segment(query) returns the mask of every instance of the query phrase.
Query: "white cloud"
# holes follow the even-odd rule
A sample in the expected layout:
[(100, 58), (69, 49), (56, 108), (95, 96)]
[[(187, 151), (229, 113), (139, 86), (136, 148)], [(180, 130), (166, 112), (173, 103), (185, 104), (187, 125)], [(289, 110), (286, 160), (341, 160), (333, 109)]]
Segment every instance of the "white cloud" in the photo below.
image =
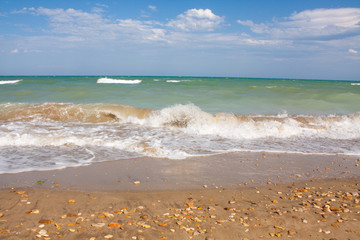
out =
[[(43, 46), (49, 46), (51, 45), (55, 48), (72, 48), (78, 46), (84, 46), (88, 43), (102, 45), (104, 41), (117, 45), (124, 42), (139, 43), (152, 43), (156, 42), (160, 43), (173, 44), (192, 47), (222, 47), (227, 48), (233, 46), (252, 46), (256, 45), (267, 46), (272, 46), (281, 44), (285, 41), (268, 39), (254, 39), (248, 35), (240, 34), (208, 33), (224, 22), (224, 18), (216, 15), (209, 9), (190, 9), (167, 23), (163, 23), (154, 21), (146, 21), (131, 19), (121, 19), (111, 20), (104, 17), (101, 12), (87, 12), (70, 8), (68, 9), (52, 9), (40, 7), (41, 8), (30, 8), (22, 9), (21, 12), (31, 13), (36, 16), (42, 15), (48, 18), (50, 28), (46, 31), (47, 35), (35, 36), (28, 41), (41, 41)], [(38, 43), (34, 43), (29, 49), (41, 49)]]
[(148, 8), (153, 11), (156, 11), (157, 9), (157, 7), (152, 5), (149, 5)]
[(71, 8), (67, 9), (51, 9), (41, 7), (33, 10), (36, 14), (48, 16), (50, 19), (51, 25), (55, 28), (54, 30), (62, 33), (66, 33), (70, 30), (64, 27), (70, 27), (71, 31), (76, 30), (74, 31), (90, 30), (90, 26), (93, 29), (104, 24), (104, 20), (99, 13), (90, 13), (84, 12), (80, 10), (76, 10)]
[(271, 23), (263, 23), (257, 24), (249, 20), (244, 21), (242, 20), (238, 20), (239, 24), (250, 27), (253, 32), (263, 34), (269, 34), (273, 37), (287, 39), (309, 39), (328, 40), (341, 39), (353, 36), (360, 36), (360, 8), (339, 8), (337, 9), (322, 9), (308, 10), (297, 13), (293, 13), (291, 16), (286, 18), (282, 21), (274, 21)]
[(348, 49), (348, 52), (353, 54), (357, 54), (359, 52), (356, 50), (352, 49)]
[(39, 50), (32, 50), (26, 49), (22, 52), (27, 53), (40, 53), (43, 51)]
[(212, 31), (222, 23), (224, 22), (224, 18), (216, 15), (209, 9), (189, 9), (183, 14), (178, 15), (176, 19), (175, 20), (171, 20), (167, 25), (167, 26), (183, 31)]
[(108, 5), (104, 4), (97, 3), (96, 5), (100, 7), (106, 8), (110, 7)]
[(20, 52), (19, 51), (18, 49), (15, 49), (11, 50), (11, 54), (12, 53), (16, 54)]
[(100, 13), (104, 12), (104, 9), (99, 7), (94, 7), (93, 9), (92, 7), (92, 12), (96, 13)]
[(15, 10), (10, 13), (15, 14), (28, 13), (29, 9), (25, 7), (20, 10)]
[(111, 21), (103, 17), (100, 12), (94, 12), (90, 13), (80, 10), (76, 10), (71, 8), (67, 9), (50, 9), (41, 7), (36, 9), (25, 9), (34, 14), (47, 16), (49, 19), (50, 25), (52, 28), (50, 32), (56, 35), (61, 34), (65, 34), (70, 35), (66, 39), (73, 42), (88, 40), (90, 41), (116, 39), (120, 41), (141, 41), (146, 40), (161, 41), (166, 30), (154, 27), (148, 22), (130, 19), (120, 19)]

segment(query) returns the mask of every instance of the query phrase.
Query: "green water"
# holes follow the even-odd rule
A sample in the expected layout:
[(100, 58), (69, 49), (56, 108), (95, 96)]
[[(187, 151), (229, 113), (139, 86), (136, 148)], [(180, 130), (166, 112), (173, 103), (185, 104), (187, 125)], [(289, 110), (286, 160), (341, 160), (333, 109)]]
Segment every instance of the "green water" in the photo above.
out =
[(33, 103), (54, 102), (79, 103), (107, 103), (127, 105), (144, 108), (159, 109), (176, 104), (185, 104), (192, 103), (198, 106), (203, 110), (211, 113), (228, 112), (243, 114), (275, 114), (285, 112), (292, 114), (345, 114), (360, 112), (360, 87), (359, 82), (349, 81), (303, 80), (277, 79), (218, 78), (186, 77), (136, 77), (114, 76), (108, 78), (115, 79), (133, 80), (138, 79), (143, 82), (136, 84), (108, 84), (96, 83), (100, 76), (11, 76), (1, 76), (0, 81), (13, 80), (23, 80), (14, 84), (0, 84), (0, 103), (15, 102), (29, 102)]

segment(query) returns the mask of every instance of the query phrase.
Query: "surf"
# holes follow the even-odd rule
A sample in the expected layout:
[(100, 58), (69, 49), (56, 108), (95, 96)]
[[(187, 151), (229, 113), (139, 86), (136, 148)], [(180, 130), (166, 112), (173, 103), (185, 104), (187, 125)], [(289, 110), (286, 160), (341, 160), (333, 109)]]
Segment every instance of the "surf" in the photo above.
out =
[(20, 82), (23, 80), (0, 80), (0, 85), (5, 84), (15, 84)]
[(241, 151), (260, 151), (311, 154), (343, 154), (360, 155), (360, 113), (341, 115), (292, 115), (285, 113), (263, 115), (259, 114), (240, 115), (227, 112), (209, 113), (194, 104), (177, 104), (159, 109), (138, 108), (133, 106), (114, 104), (90, 104), (52, 103), (10, 103), (0, 104), (0, 172), (16, 172), (25, 169), (57, 169), (70, 166), (78, 166), (85, 165), (98, 161), (120, 160), (144, 156), (171, 159), (182, 159), (194, 156), (202, 156)]
[(0, 104), (0, 121), (5, 122), (24, 121), (22, 122), (43, 121), (70, 122), (95, 123), (107, 123), (130, 124), (146, 127), (176, 129), (187, 134), (200, 135), (212, 135), (229, 139), (250, 139), (273, 138), (304, 137), (316, 137), (338, 139), (349, 139), (360, 138), (360, 113), (341, 115), (290, 115), (286, 113), (271, 115), (252, 114), (246, 115), (227, 113), (220, 113), (212, 114), (202, 110), (197, 106), (193, 104), (178, 104), (160, 109), (148, 109), (116, 104), (82, 104), (60, 103), (42, 103), (38, 104), (20, 103), (9, 103), (5, 104)]
[(41, 103), (37, 104), (27, 103), (7, 103), (5, 104), (0, 104), (0, 121), (22, 121), (26, 122), (35, 121), (46, 121), (69, 122), (99, 123), (108, 122), (117, 122), (122, 119), (126, 119), (129, 117), (133, 117), (140, 119), (148, 117), (152, 110), (123, 105), (113, 104), (83, 104), (61, 103)]
[(97, 83), (108, 84), (138, 84), (142, 82), (143, 81), (138, 79), (134, 80), (118, 79), (106, 78), (107, 77), (103, 78), (99, 78), (97, 81)]

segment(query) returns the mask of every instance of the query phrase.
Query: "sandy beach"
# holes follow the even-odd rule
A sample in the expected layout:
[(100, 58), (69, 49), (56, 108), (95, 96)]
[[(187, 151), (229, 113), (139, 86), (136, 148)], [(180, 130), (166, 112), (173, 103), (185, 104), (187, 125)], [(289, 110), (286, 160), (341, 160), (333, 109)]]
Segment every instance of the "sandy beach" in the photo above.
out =
[(0, 7), (0, 240), (97, 240), (108, 239), (141, 240), (244, 240), (279, 239), (314, 240), (360, 240), (360, 0), (338, 1), (236, 1), (119, 1), (71, 0), (53, 1), (18, 1), (2, 0)]
[(0, 195), (0, 239), (172, 239), (269, 239), (273, 238), (286, 239), (360, 239), (359, 221), (360, 217), (360, 178), (359, 158), (355, 156), (284, 154), (247, 152), (184, 160), (173, 160), (146, 158), (107, 162), (60, 170), (0, 175), (1, 190)]

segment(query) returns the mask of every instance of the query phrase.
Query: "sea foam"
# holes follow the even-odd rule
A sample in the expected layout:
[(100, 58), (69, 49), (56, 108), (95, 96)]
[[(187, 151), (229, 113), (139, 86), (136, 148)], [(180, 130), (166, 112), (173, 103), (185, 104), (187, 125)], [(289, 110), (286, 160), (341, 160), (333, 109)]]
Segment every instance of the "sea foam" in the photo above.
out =
[[(310, 115), (290, 115), (285, 113), (274, 115), (238, 115), (230, 113), (222, 113), (212, 114), (202, 110), (194, 104), (178, 104), (157, 110), (137, 108), (131, 106), (111, 104), (91, 104), (45, 103), (39, 104), (19, 103), (0, 104), (0, 172), (12, 172), (25, 171), (31, 169), (54, 169), (66, 166), (77, 166), (84, 165), (94, 162), (145, 156), (161, 158), (175, 159), (238, 151), (261, 151), (333, 154), (337, 153), (360, 155), (360, 114), (314, 116)], [(11, 166), (19, 167), (11, 170)]]
[(0, 84), (15, 84), (20, 82), (21, 81), (23, 80), (2, 80), (1, 82), (0, 80)]
[(138, 84), (142, 82), (142, 80), (137, 80), (139, 79), (133, 80), (117, 79), (108, 78), (104, 77), (106, 78), (99, 78), (97, 81), (97, 83), (101, 83), (114, 84)]
[(213, 135), (224, 138), (241, 140), (246, 139), (262, 139), (266, 138), (271, 139), (278, 138), (301, 137), (343, 139), (351, 139), (360, 138), (360, 114), (345, 115), (309, 116), (283, 114), (273, 115), (237, 115), (229, 113), (219, 113), (215, 115), (205, 112), (195, 105), (191, 104), (183, 105), (179, 104), (156, 111), (153, 111), (147, 119), (142, 120), (143, 124), (149, 125), (155, 127), (171, 127), (179, 129), (189, 134), (204, 135)]
[(132, 107), (132, 106), (112, 104), (75, 104), (55, 103), (33, 104), (10, 103), (6, 104), (0, 104), (0, 121), (8, 121), (15, 122), (22, 121), (26, 122), (41, 121), (45, 121), (89, 123), (103, 123), (134, 124), (140, 127), (160, 128), (156, 130), (167, 129), (181, 131), (187, 134), (198, 135), (211, 135), (224, 138), (233, 139), (289, 138), (290, 137), (316, 137), (338, 139), (351, 139), (360, 138), (360, 113), (344, 115), (291, 115), (284, 113), (273, 115), (244, 115), (228, 113), (222, 113), (212, 114), (204, 111), (194, 104), (178, 104), (157, 110)]
[(185, 82), (189, 82), (192, 80), (166, 80), (167, 83), (174, 83)]

